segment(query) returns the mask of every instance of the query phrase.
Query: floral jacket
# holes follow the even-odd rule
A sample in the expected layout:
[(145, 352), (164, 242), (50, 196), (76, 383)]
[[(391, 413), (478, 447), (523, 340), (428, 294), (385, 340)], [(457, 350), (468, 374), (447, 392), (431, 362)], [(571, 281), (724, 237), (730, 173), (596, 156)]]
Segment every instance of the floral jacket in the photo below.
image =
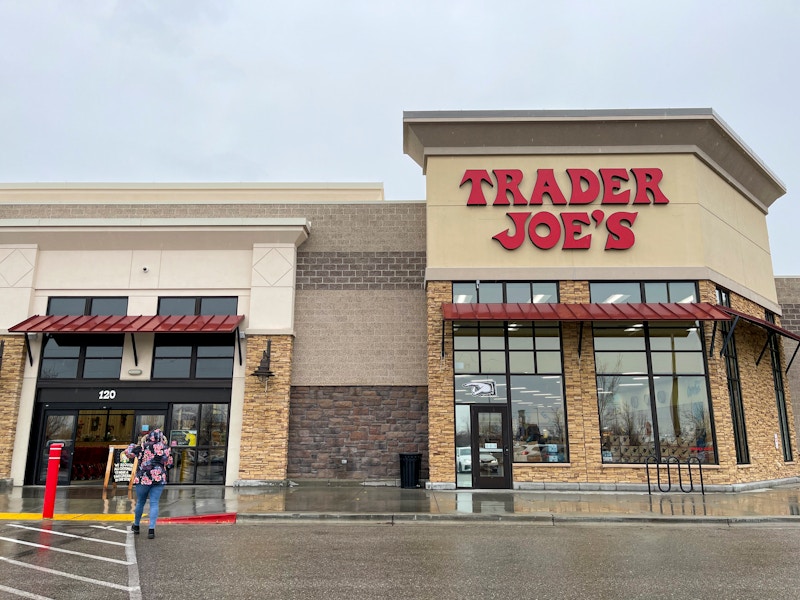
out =
[(173, 460), (167, 438), (160, 429), (155, 429), (147, 434), (139, 444), (130, 444), (125, 453), (130, 460), (139, 459), (138, 465), (133, 484), (152, 485), (162, 485), (167, 483), (167, 470), (173, 466)]

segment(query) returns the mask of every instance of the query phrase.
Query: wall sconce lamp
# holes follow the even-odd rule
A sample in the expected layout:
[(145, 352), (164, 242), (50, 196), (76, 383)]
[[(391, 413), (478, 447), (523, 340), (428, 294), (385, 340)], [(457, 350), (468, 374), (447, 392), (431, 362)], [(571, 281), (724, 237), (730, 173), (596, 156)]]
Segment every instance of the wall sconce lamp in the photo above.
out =
[(274, 376), (274, 373), (270, 370), (271, 352), (271, 340), (268, 340), (267, 344), (267, 348), (263, 353), (259, 366), (254, 371), (252, 375), (256, 376), (265, 386), (265, 392), (266, 390), (268, 381), (270, 377)]

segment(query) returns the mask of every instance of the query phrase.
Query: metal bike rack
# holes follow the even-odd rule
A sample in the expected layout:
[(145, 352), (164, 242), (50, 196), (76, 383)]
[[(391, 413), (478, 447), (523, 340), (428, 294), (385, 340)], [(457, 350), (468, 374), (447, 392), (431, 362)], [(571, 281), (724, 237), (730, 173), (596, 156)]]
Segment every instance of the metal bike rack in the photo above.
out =
[[(690, 457), (683, 463), (678, 458), (673, 456), (660, 460), (654, 455), (649, 455), (646, 460), (646, 465), (648, 488), (648, 493), (652, 494), (651, 474), (650, 473), (651, 463), (655, 464), (656, 468), (656, 473), (657, 485), (660, 492), (665, 493), (672, 491), (672, 472), (671, 465), (675, 465), (678, 476), (678, 485), (681, 492), (688, 493), (695, 491), (693, 478), (692, 463), (696, 463), (698, 468), (700, 483), (700, 490), (703, 496), (705, 494), (702, 470), (702, 462), (696, 457)], [(662, 485), (661, 466), (662, 464), (666, 466), (667, 480), (666, 488)], [(686, 469), (688, 476), (688, 488), (684, 486), (683, 477), (681, 467), (682, 464), (686, 465)]]

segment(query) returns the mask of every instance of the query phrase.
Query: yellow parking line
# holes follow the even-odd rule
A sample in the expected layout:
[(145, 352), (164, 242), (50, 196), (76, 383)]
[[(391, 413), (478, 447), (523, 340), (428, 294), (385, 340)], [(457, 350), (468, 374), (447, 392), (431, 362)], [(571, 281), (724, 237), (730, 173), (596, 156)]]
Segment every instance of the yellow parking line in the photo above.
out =
[(55, 514), (52, 519), (43, 519), (41, 513), (0, 513), (0, 520), (50, 520), (73, 521), (132, 521), (134, 515), (126, 514)]

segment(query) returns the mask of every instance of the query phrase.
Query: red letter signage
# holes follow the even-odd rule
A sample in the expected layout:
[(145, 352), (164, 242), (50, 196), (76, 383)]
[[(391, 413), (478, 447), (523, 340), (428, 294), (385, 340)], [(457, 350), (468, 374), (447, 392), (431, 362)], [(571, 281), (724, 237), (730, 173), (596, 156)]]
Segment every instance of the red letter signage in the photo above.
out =
[[(571, 187), (567, 190), (560, 186), (553, 169), (539, 169), (530, 177), (534, 180), (529, 200), (520, 189), (526, 175), (518, 169), (494, 169), (491, 173), (482, 169), (469, 169), (464, 172), (460, 187), (469, 182), (469, 192), (466, 205), (488, 207), (488, 201), (483, 186), (494, 190), (491, 207), (530, 206), (533, 210), (504, 213), (511, 221), (511, 227), (493, 236), (506, 250), (517, 250), (527, 243), (541, 250), (548, 250), (559, 247), (563, 250), (589, 250), (597, 233), (604, 241), (604, 250), (626, 250), (632, 248), (636, 240), (633, 228), (639, 213), (635, 211), (616, 210), (619, 205), (650, 206), (669, 204), (669, 200), (660, 188), (663, 175), (662, 169), (654, 168), (602, 168), (597, 171), (584, 168), (573, 168), (565, 170)], [(543, 208), (548, 205), (559, 206), (586, 206), (594, 203), (607, 209), (596, 208), (590, 212), (581, 210), (553, 213)]]

